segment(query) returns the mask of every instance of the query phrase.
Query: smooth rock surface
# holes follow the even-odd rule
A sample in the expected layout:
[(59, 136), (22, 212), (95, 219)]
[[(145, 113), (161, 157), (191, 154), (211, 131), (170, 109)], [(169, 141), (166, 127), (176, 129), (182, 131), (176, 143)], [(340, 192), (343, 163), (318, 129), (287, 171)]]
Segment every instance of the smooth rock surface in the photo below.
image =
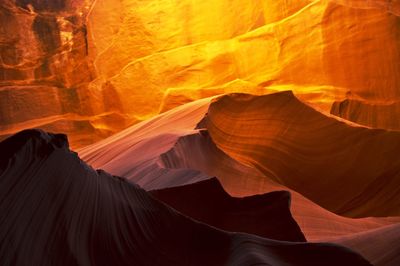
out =
[(1, 154), (0, 159), (0, 261), (2, 265), (130, 265), (230, 265), (270, 264), (275, 265), (336, 265), (340, 264), (363, 265), (372, 265), (359, 255), (347, 248), (333, 244), (276, 241), (247, 234), (222, 231), (195, 221), (178, 213), (169, 207), (151, 197), (147, 192), (122, 178), (114, 177), (101, 170), (94, 170), (79, 159), (76, 153), (70, 152), (66, 135), (54, 135), (36, 130), (27, 130), (19, 133), (0, 143)]

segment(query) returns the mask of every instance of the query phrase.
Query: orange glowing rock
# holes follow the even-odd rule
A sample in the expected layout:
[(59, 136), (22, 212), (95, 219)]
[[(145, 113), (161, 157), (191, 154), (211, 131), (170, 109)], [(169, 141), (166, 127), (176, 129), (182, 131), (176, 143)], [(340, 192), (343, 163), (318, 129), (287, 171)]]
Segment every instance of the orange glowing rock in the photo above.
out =
[(203, 215), (212, 209), (192, 206), (194, 200), (202, 203), (203, 196), (213, 202), (216, 193), (198, 195), (192, 190), (190, 196), (179, 194), (179, 190), (189, 186), (173, 188), (180, 185), (194, 183), (198, 185), (205, 182), (195, 183), (216, 176), (226, 191), (233, 196), (240, 197), (287, 189), (291, 194), (291, 213), (308, 241), (324, 241), (338, 243), (357, 251), (375, 265), (397, 265), (400, 259), (398, 241), (399, 231), (398, 193), (399, 175), (397, 170), (400, 164), (397, 156), (400, 139), (400, 132), (366, 128), (316, 111), (295, 98), (289, 91), (262, 96), (234, 94), (191, 102), (137, 124), (113, 136), (79, 150), (80, 156), (94, 167), (104, 169), (115, 175), (121, 175), (147, 190), (169, 188), (174, 200), (163, 198), (166, 202), (191, 217), (197, 216), (202, 222), (206, 219)]
[(394, 130), (400, 130), (400, 121), (398, 118), (400, 114), (400, 101), (372, 101), (374, 102), (352, 99), (347, 99), (339, 102), (334, 102), (331, 109), (331, 114), (344, 118), (348, 120), (353, 121), (359, 124), (365, 125), (370, 127)]
[[(293, 85), (293, 90), (300, 98), (309, 99), (302, 94), (313, 94), (312, 103), (328, 112), (333, 101), (345, 98), (348, 91), (367, 99), (391, 99), (399, 96), (398, 88), (400, 84), (399, 70), (398, 4), (389, 4), (385, 1), (237, 1), (177, 1), (169, 2), (147, 1), (141, 4), (129, 1), (116, 2), (111, 0), (95, 4), (89, 17), (89, 26), (97, 52), (95, 63), (99, 74), (120, 96), (123, 112), (142, 120), (177, 105), (212, 94), (213, 88), (220, 88), (214, 94), (243, 90), (239, 87), (231, 89), (231, 83), (241, 83), (254, 88), (255, 93), (260, 94), (263, 88), (269, 88), (273, 85)], [(105, 20), (110, 27), (102, 27)], [(330, 85), (333, 89), (325, 90)], [(109, 6), (114, 7), (110, 13)]]
[[(282, 93), (259, 97), (236, 95), (225, 96), (210, 104), (210, 99), (204, 99), (184, 105), (137, 124), (113, 136), (79, 150), (80, 156), (93, 167), (103, 169), (115, 175), (123, 176), (147, 190), (157, 189), (193, 183), (216, 176), (228, 193), (240, 197), (280, 190), (289, 190), (292, 194), (292, 205), (291, 210), (307, 239), (314, 241), (324, 240), (361, 232), (398, 222), (400, 218), (368, 217), (398, 215), (396, 191), (398, 179), (398, 175), (392, 175), (390, 180), (381, 180), (387, 172), (387, 164), (393, 163), (399, 165), (398, 161), (387, 161), (379, 153), (394, 157), (396, 153), (394, 145), (400, 138), (399, 132), (373, 130), (342, 122), (334, 118), (325, 116), (300, 102), (288, 92)], [(364, 218), (354, 219), (340, 216), (330, 211), (349, 216)], [(371, 162), (371, 154), (383, 159)], [(375, 186), (381, 188), (376, 194), (371, 187)]]
[(73, 142), (83, 144), (92, 142), (109, 134), (105, 131), (95, 128), (91, 120), (97, 120), (102, 118), (92, 117), (94, 113), (99, 112), (96, 108), (95, 98), (87, 89), (89, 83), (95, 74), (93, 67), (87, 56), (89, 50), (87, 38), (87, 28), (85, 23), (89, 1), (71, 1), (5, 0), (0, 3), (0, 19), (1, 23), (0, 36), (0, 135), (4, 137), (25, 128), (34, 127), (39, 127), (54, 131), (62, 131), (73, 134)]
[[(8, 0), (1, 3), (0, 19), (4, 26), (0, 32), (1, 56), (0, 76), (1, 106), (0, 136), (9, 135), (29, 125), (66, 131), (71, 137), (72, 147), (83, 146), (138, 121), (144, 120), (186, 102), (219, 94), (237, 92), (260, 94), (290, 89), (302, 100), (325, 112), (329, 112), (333, 102), (345, 100), (348, 95), (370, 103), (399, 100), (400, 75), (399, 24), (400, 5), (395, 1), (352, 1), (348, 0), (324, 1), (242, 1), (213, 0), (179, 1), (62, 0), (49, 4), (35, 0)], [(51, 90), (49, 101), (54, 102), (54, 106), (47, 108), (42, 95)], [(24, 104), (23, 109), (10, 111), (6, 105)], [(118, 125), (102, 117), (120, 117)], [(54, 121), (68, 121), (68, 126), (60, 127)], [(45, 105), (39, 111), (30, 105)], [(26, 109), (33, 109), (28, 115)], [(363, 120), (354, 118), (357, 123)]]
[[(398, 240), (400, 233), (399, 220), (400, 150), (400, 1), (374, 0), (221, 0), (217, 1), (205, 0), (1, 0), (0, 8), (0, 140), (23, 129), (35, 127), (68, 134), (71, 145), (90, 166), (85, 164), (69, 149), (65, 136), (36, 130), (25, 131), (2, 143), (4, 195), (12, 197), (3, 203), (5, 210), (19, 204), (36, 218), (34, 224), (45, 225), (40, 218), (50, 211), (47, 204), (62, 208), (63, 201), (52, 200), (48, 191), (58, 196), (57, 186), (66, 182), (71, 185), (75, 194), (88, 187), (96, 192), (88, 195), (91, 201), (78, 201), (81, 206), (107, 207), (116, 203), (118, 208), (106, 208), (108, 228), (120, 232), (135, 232), (156, 224), (154, 218), (165, 225), (166, 239), (175, 240), (167, 219), (151, 214), (148, 222), (131, 225), (132, 220), (118, 217), (119, 211), (144, 217), (141, 212), (130, 212), (145, 207), (156, 213), (166, 211), (174, 217), (171, 224), (182, 217), (129, 184), (133, 182), (156, 195), (164, 192), (164, 201), (193, 212), (190, 216), (225, 230), (241, 231), (287, 241), (274, 227), (260, 230), (265, 221), (257, 220), (255, 228), (249, 227), (247, 214), (240, 214), (244, 220), (232, 227), (238, 208), (228, 215), (226, 207), (217, 205), (204, 216), (198, 211), (215, 201), (240, 202), (259, 197), (254, 195), (283, 190), (283, 209), (295, 228), (295, 241), (324, 241), (338, 243), (355, 250), (377, 265), (398, 265), (400, 260)], [(19, 228), (31, 229), (24, 219), (0, 219), (6, 222), (6, 236), (21, 247), (30, 247), (38, 229), (21, 236)], [(106, 239), (100, 243), (124, 243), (122, 253), (129, 254), (133, 243), (143, 243), (136, 233), (119, 239), (120, 235), (102, 231), (100, 225), (98, 234)], [(263, 202), (248, 207), (258, 214), (252, 219), (264, 219), (269, 213), (262, 213)], [(7, 260), (14, 261), (18, 250), (9, 244)], [(98, 226), (89, 219), (83, 226), (72, 226), (89, 233), (92, 225)], [(142, 257), (117, 256), (121, 262), (128, 264)], [(282, 256), (282, 264), (300, 262), (293, 256)], [(128, 190), (138, 197), (139, 206), (125, 197)], [(171, 245), (166, 242), (159, 254), (169, 254)], [(113, 178), (101, 170), (95, 172), (91, 167), (102, 169), (124, 178)], [(255, 255), (253, 246), (248, 253), (238, 248), (240, 256)], [(194, 189), (208, 200), (207, 205), (190, 190)], [(26, 261), (36, 257), (33, 249), (20, 248), (29, 251)], [(61, 218), (75, 218), (68, 207)], [(72, 204), (80, 198), (71, 195), (66, 198)], [(80, 250), (83, 257), (70, 256), (85, 260), (89, 253)], [(278, 258), (277, 253), (266, 251), (261, 253)], [(143, 260), (159, 260), (152, 253)], [(85, 247), (86, 238), (82, 242), (66, 241)], [(249, 235), (243, 238), (247, 244), (254, 238)], [(60, 234), (62, 242), (71, 234)], [(33, 202), (39, 208), (30, 208), (28, 203)], [(40, 178), (37, 183), (23, 181)], [(250, 197), (240, 201), (231, 197)], [(40, 257), (47, 261), (46, 251)], [(48, 160), (52, 155), (61, 160)], [(91, 186), (78, 186), (85, 181)], [(242, 235), (223, 232), (227, 236)], [(24, 191), (30, 196), (20, 198)], [(326, 262), (335, 264), (334, 257)]]

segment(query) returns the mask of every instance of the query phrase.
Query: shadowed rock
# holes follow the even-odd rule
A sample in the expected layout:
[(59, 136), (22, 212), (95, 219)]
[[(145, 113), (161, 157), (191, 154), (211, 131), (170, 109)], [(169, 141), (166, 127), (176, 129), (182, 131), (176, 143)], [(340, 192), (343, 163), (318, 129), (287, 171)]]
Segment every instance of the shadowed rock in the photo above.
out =
[(205, 223), (227, 231), (242, 232), (253, 234), (263, 237), (274, 239), (287, 241), (302, 242), (306, 240), (299, 227), (291, 215), (290, 210), (290, 193), (286, 191), (277, 191), (266, 194), (240, 198), (231, 197), (223, 188), (216, 178), (211, 179), (188, 185), (153, 191), (149, 192), (157, 198), (182, 213), (190, 217)]
[(152, 198), (145, 191), (121, 178), (114, 177), (103, 171), (95, 171), (80, 160), (76, 154), (69, 151), (65, 136), (29, 130), (13, 136), (0, 144), (0, 150), (8, 152), (1, 158), (0, 191), (0, 261), (2, 265), (189, 265), (252, 265), (256, 264), (283, 265), (370, 265), (366, 260), (349, 249), (331, 244), (296, 243), (275, 241), (246, 234), (225, 232), (194, 221), (177, 213), (172, 209)]

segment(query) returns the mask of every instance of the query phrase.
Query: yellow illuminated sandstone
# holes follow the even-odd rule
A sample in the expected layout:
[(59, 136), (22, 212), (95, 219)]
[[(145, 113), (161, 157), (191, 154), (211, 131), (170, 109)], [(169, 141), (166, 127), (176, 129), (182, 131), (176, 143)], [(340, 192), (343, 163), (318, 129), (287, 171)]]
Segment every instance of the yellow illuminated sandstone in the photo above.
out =
[[(167, 0), (65, 0), (46, 6), (35, 0), (17, 1), (5, 0), (0, 5), (0, 18), (4, 26), (0, 31), (1, 56), (0, 89), (0, 138), (30, 125), (64, 131), (72, 136), (86, 136), (85, 141), (72, 137), (72, 146), (80, 146), (116, 132), (124, 127), (190, 101), (224, 93), (239, 92), (261, 94), (291, 89), (298, 98), (324, 112), (330, 112), (333, 103), (348, 99), (360, 101), (364, 107), (353, 111), (353, 104), (344, 111), (333, 108), (333, 113), (362, 124), (388, 128), (398, 128), (395, 119), (387, 119), (387, 107), (384, 112), (369, 107), (377, 104), (386, 105), (400, 100), (400, 1), (371, 0), (367, 1), (353, 0), (310, 1), (302, 0), (233, 0)], [(364, 109), (363, 114), (353, 114)], [(112, 117), (118, 117), (116, 124)]]
[[(385, 1), (204, 1), (120, 1), (110, 0), (94, 4), (89, 20), (93, 43), (98, 48), (95, 63), (101, 80), (120, 96), (123, 111), (140, 120), (179, 104), (209, 95), (211, 90), (217, 93), (242, 91), (239, 85), (232, 89), (231, 84), (245, 84), (246, 93), (252, 86), (256, 94), (263, 93), (262, 88), (277, 86), (291, 87), (300, 98), (309, 99), (302, 94), (313, 94), (312, 101), (328, 112), (333, 100), (344, 99), (348, 92), (369, 100), (395, 98), (399, 96), (400, 79), (399, 48), (399, 31), (398, 4), (395, 0), (390, 4)], [(104, 28), (104, 21), (110, 24)], [(323, 90), (327, 87), (336, 89)]]

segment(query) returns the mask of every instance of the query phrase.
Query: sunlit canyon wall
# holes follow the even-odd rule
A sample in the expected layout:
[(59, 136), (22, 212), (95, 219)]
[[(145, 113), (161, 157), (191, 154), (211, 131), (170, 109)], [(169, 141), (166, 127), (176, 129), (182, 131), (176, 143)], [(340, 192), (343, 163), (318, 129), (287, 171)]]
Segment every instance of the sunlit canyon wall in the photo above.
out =
[(204, 0), (149, 0), (143, 1), (121, 0), (41, 0), (3, 0), (0, 5), (0, 135), (5, 136), (27, 127), (41, 127), (47, 130), (69, 133), (73, 147), (79, 147), (109, 135), (131, 124), (195, 99), (231, 92), (262, 94), (280, 90), (293, 90), (296, 96), (319, 110), (337, 115), (367, 126), (399, 129), (400, 67), (400, 1), (356, 1), (256, 0), (252, 1)]

